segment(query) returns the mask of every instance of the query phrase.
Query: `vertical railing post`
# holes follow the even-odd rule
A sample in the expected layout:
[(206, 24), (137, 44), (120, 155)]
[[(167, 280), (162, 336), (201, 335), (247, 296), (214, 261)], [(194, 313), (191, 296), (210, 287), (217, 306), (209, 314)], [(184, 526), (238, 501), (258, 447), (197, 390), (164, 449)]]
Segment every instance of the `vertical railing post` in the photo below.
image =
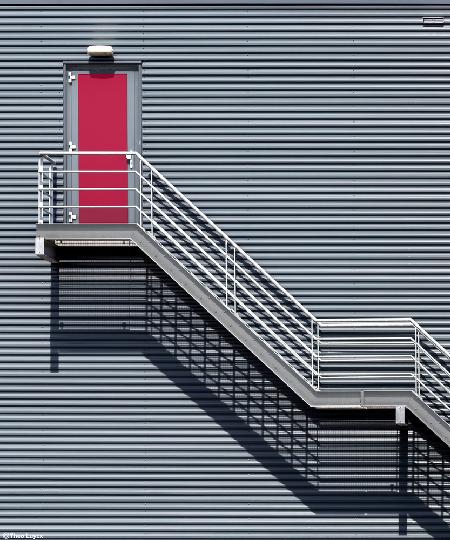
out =
[(418, 328), (414, 326), (414, 338), (415, 352), (414, 350), (415, 356), (415, 391), (418, 396), (422, 395), (421, 394), (421, 362), (420, 339), (420, 332)]
[(38, 223), (43, 225), (43, 159), (41, 156), (38, 161)]
[(154, 218), (153, 205), (153, 169), (151, 169), (150, 176), (150, 223), (151, 235), (154, 236), (154, 227), (153, 222)]
[(414, 377), (414, 384), (415, 392), (417, 395), (418, 391), (418, 387), (417, 380), (418, 374), (417, 343), (417, 329), (414, 325)]
[(315, 350), (314, 329), (314, 321), (312, 317), (311, 319), (311, 370), (311, 384), (313, 388), (314, 386), (314, 365)]
[(142, 165), (142, 161), (139, 157), (139, 166), (138, 170), (139, 174), (139, 195), (138, 193), (139, 199), (139, 224), (142, 229), (143, 225), (143, 196)]
[(236, 297), (236, 249), (234, 245), (233, 248), (233, 288), (234, 308), (234, 312), (236, 313), (237, 298)]
[(318, 391), (320, 388), (320, 327), (318, 321), (317, 324), (316, 345), (317, 365), (317, 385), (316, 387)]
[(48, 182), (49, 188), (48, 193), (49, 209), (49, 215), (48, 219), (50, 224), (53, 223), (54, 205), (54, 189), (53, 191), (54, 185), (54, 168), (52, 164), (50, 164), (48, 170), (49, 177)]
[(228, 242), (226, 238), (225, 241), (225, 304), (228, 308)]

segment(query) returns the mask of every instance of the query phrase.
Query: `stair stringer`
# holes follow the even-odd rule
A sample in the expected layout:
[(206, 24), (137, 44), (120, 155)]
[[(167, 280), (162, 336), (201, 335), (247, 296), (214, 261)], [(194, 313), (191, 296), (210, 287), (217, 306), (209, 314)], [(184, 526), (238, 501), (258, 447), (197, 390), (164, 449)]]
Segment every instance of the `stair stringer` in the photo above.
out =
[(49, 224), (39, 224), (36, 230), (36, 254), (42, 258), (54, 262), (57, 258), (56, 241), (86, 242), (113, 241), (121, 240), (130, 241), (134, 244), (176, 282), (199, 304), (302, 399), (311, 407), (335, 409), (364, 408), (394, 408), (398, 406), (404, 406), (426, 425), (445, 443), (450, 447), (450, 426), (412, 391), (385, 389), (368, 390), (364, 389), (358, 390), (353, 389), (317, 390), (290, 364), (282, 358), (267, 344), (262, 340), (196, 278), (190, 273), (162, 246), (138, 226), (133, 224)]

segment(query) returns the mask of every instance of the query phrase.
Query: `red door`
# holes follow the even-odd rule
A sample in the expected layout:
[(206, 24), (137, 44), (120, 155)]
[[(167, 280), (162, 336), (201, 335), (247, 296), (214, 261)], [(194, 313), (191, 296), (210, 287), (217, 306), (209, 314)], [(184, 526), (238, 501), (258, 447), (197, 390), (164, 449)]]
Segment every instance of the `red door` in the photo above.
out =
[[(78, 151), (127, 151), (127, 73), (80, 73), (78, 77)], [(125, 155), (79, 155), (79, 173), (78, 181), (79, 191), (79, 223), (128, 223), (128, 165)], [(114, 188), (109, 190), (86, 190), (82, 188)]]

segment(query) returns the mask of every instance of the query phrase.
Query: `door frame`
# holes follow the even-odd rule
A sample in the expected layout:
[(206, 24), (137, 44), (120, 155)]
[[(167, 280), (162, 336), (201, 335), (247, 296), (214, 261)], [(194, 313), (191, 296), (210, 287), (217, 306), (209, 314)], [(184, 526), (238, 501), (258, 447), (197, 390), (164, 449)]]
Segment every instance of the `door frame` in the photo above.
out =
[[(78, 88), (78, 77), (74, 87), (69, 83), (69, 72), (111, 73), (118, 72), (132, 73), (134, 84), (128, 79), (128, 88), (132, 87), (133, 95), (127, 92), (128, 107), (127, 120), (128, 126), (127, 141), (134, 140), (133, 148), (127, 148), (127, 150), (133, 150), (141, 154), (142, 144), (142, 61), (125, 61), (97, 60), (63, 62), (63, 78), (64, 136), (64, 150), (69, 151), (69, 141), (73, 140), (72, 132), (77, 123), (78, 119), (71, 116), (77, 114), (77, 99), (69, 92), (71, 88)], [(64, 222), (68, 223), (70, 212), (79, 216), (78, 201), (78, 192), (74, 189), (65, 192), (64, 201), (66, 208)], [(64, 156), (64, 170), (78, 170), (78, 156)], [(78, 188), (78, 176), (74, 173), (66, 173), (64, 187), (71, 188)], [(136, 205), (138, 198), (137, 193), (129, 192), (129, 205)], [(130, 207), (129, 212), (129, 222), (135, 222), (136, 218), (135, 212)], [(129, 188), (136, 180), (135, 173), (129, 173)], [(78, 140), (76, 140), (77, 147), (78, 151)], [(78, 219), (73, 223), (79, 223)]]

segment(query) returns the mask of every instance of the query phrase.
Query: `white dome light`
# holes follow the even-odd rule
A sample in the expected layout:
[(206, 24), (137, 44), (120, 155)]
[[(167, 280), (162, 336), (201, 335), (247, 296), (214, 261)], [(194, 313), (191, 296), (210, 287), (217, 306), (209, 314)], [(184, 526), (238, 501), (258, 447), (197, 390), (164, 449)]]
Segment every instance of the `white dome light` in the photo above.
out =
[(92, 57), (109, 57), (113, 56), (113, 50), (112, 46), (106, 45), (92, 45), (87, 47), (87, 54)]

